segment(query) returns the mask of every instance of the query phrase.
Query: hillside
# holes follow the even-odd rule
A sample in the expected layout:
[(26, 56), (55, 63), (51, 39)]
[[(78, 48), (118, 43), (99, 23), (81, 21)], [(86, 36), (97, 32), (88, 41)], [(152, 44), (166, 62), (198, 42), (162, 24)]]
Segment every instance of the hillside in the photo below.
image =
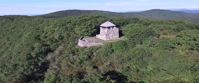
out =
[(60, 11), (47, 14), (43, 15), (40, 16), (49, 17), (59, 17), (74, 16), (89, 15), (109, 15), (116, 16), (121, 15), (119, 13), (106, 11), (94, 10), (66, 10), (64, 11)]
[(189, 10), (191, 9), (181, 9), (179, 10), (175, 10), (178, 11), (187, 13), (198, 14), (199, 14), (199, 9)]
[(141, 12), (135, 14), (133, 13), (129, 13), (129, 16), (141, 17), (142, 19), (142, 17), (145, 18), (153, 19), (164, 20), (199, 20), (198, 16), (197, 18), (198, 15), (196, 14), (186, 13), (174, 11), (167, 10), (153, 9), (154, 10), (150, 10)]
[[(175, 17), (181, 19), (187, 18), (179, 16), (185, 16), (188, 14), (170, 11), (154, 10), (137, 13), (118, 13), (102, 11), (95, 11), (98, 13), (104, 12), (101, 15), (93, 14), (91, 10), (89, 15), (87, 10), (80, 13), (76, 10), (71, 12), (66, 11), (56, 13), (49, 15), (51, 17), (33, 16), (4, 16), (0, 17), (0, 83), (198, 83), (199, 81), (199, 22), (194, 23), (185, 21), (176, 21)], [(96, 35), (98, 33), (99, 25), (106, 21), (110, 21), (117, 25), (121, 26), (121, 32), (125, 39), (117, 42), (109, 43), (99, 47), (83, 48), (78, 47), (77, 44), (78, 39), (82, 36), (87, 36), (91, 37)], [(152, 19), (134, 18), (133, 16), (145, 16)], [(171, 19), (175, 20), (155, 20), (152, 18)], [(53, 18), (57, 16), (60, 18)], [(121, 15), (123, 16), (116, 16)]]
[(58, 17), (73, 16), (90, 15), (98, 15), (111, 16), (115, 16), (130, 17), (134, 17), (147, 19), (156, 20), (185, 20), (194, 22), (198, 22), (199, 20), (199, 14), (188, 13), (177, 11), (163, 10), (157, 9), (153, 9), (151, 10), (139, 12), (111, 12), (107, 11), (91, 10), (70, 10), (60, 11), (56, 12), (43, 15), (41, 16), (48, 17)]

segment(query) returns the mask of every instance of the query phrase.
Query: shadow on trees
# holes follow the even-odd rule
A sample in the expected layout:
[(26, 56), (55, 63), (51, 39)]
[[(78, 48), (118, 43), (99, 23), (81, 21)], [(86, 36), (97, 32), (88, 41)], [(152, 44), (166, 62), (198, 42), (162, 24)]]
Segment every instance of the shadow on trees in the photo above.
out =
[(86, 74), (86, 72), (82, 71), (83, 72), (79, 72), (76, 74), (78, 79), (82, 80), (82, 78), (83, 80)]
[(122, 33), (121, 26), (119, 25), (117, 25), (115, 26), (119, 28), (119, 37), (121, 37), (125, 35)]
[(109, 78), (110, 79), (116, 81), (116, 83), (127, 83), (128, 79), (127, 80), (127, 76), (126, 76), (121, 73), (114, 70), (110, 71), (109, 71), (104, 74), (103, 75), (102, 81), (103, 80), (105, 80)]
[(92, 33), (91, 36), (97, 36), (95, 35), (100, 34), (100, 26), (95, 26), (95, 30), (96, 28), (95, 32)]
[[(49, 46), (49, 45), (44, 44), (40, 46), (34, 48), (34, 50), (33, 50), (37, 56), (36, 57), (30, 56), (28, 59), (29, 65), (33, 67), (34, 68), (29, 68), (29, 71), (30, 73), (23, 75), (25, 76), (25, 80), (23, 80), (27, 83), (34, 82), (39, 82), (44, 80), (46, 71), (48, 70), (50, 62), (46, 59), (47, 55), (50, 53), (54, 52)], [(38, 49), (42, 49), (41, 50), (35, 51), (36, 50)]]
[(49, 67), (49, 62), (47, 61), (44, 62), (40, 64), (42, 65), (38, 66), (37, 70), (33, 72), (29, 75), (26, 75), (25, 83), (26, 82), (39, 81), (43, 81), (44, 79), (45, 72), (46, 72)]

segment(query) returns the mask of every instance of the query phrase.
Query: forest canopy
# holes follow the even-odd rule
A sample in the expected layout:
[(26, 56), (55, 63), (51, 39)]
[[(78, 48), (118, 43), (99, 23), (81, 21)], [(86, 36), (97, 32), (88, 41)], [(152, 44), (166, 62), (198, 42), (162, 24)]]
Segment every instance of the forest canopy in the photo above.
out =
[[(134, 18), (130, 18), (114, 16), (94, 15), (83, 15), (81, 16), (68, 16), (60, 18), (51, 18), (35, 16), (36, 17), (20, 16), (8, 16), (0, 17), (0, 82), (5, 83), (70, 83), (130, 83), (138, 82), (143, 83), (199, 83), (199, 23), (194, 23), (186, 21), (156, 20)], [(108, 20), (120, 26), (121, 26), (121, 31), (125, 39), (114, 43), (108, 43), (105, 45), (97, 47), (85, 48), (81, 48), (77, 47), (77, 40), (82, 36), (95, 36), (98, 32), (98, 25)]]

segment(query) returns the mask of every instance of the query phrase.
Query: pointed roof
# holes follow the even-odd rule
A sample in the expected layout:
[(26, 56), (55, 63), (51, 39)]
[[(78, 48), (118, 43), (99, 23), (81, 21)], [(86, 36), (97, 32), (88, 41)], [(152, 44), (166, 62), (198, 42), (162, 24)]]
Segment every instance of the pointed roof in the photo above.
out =
[(103, 23), (99, 26), (106, 27), (108, 27), (117, 26), (109, 21), (107, 21)]

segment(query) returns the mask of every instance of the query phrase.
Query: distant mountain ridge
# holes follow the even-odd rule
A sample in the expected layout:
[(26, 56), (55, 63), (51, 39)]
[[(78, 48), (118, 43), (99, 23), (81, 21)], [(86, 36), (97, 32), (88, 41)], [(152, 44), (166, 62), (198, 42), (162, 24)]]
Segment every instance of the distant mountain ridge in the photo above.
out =
[(181, 12), (169, 10), (154, 9), (146, 11), (136, 13), (135, 15), (134, 12), (129, 13), (130, 16), (132, 16), (144, 18), (154, 19), (163, 20), (198, 20), (199, 18), (198, 19), (199, 14), (194, 14)]
[(109, 14), (114, 15), (118, 15), (119, 13), (107, 11), (95, 10), (66, 10), (62, 11), (59, 11), (47, 14), (41, 15), (41, 16), (56, 17), (72, 16), (89, 15), (91, 14), (92, 16), (92, 14), (95, 15), (93, 14), (104, 15), (111, 15)]
[(178, 10), (175, 11), (178, 11), (188, 13), (199, 14), (199, 9), (189, 10), (191, 9), (182, 9)]
[(72, 16), (89, 15), (98, 15), (115, 16), (132, 17), (144, 18), (148, 19), (163, 20), (185, 20), (198, 21), (199, 19), (199, 14), (188, 13), (180, 11), (165, 10), (159, 9), (154, 9), (145, 11), (137, 12), (112, 12), (108, 11), (92, 10), (67, 10), (55, 12), (43, 15), (40, 16), (47, 17), (59, 17)]

